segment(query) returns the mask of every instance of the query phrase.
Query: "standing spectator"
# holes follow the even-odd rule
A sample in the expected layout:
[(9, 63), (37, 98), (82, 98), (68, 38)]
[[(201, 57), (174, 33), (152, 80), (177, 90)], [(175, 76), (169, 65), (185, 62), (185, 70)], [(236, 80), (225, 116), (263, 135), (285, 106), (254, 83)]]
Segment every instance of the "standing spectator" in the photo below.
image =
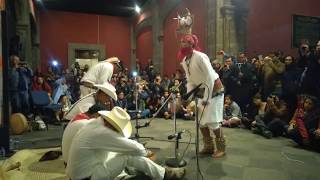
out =
[(289, 114), (290, 118), (292, 116), (294, 111), (296, 108), (297, 96), (298, 92), (299, 84), (301, 73), (301, 71), (297, 66), (292, 56), (288, 55), (289, 56), (286, 56), (284, 60), (285, 64), (285, 69), (282, 80), (282, 91), (284, 92), (282, 96), (282, 98), (288, 105), (289, 110)]
[(241, 109), (244, 109), (250, 102), (251, 98), (253, 95), (253, 86), (255, 78), (255, 74), (253, 72), (252, 65), (248, 63), (247, 62), (247, 58), (244, 53), (240, 53), (238, 56), (238, 63), (234, 66), (236, 66), (234, 71), (230, 74), (232, 82), (231, 88), (229, 88), (229, 92), (228, 93), (234, 97), (234, 101), (236, 101), (239, 105)]
[[(271, 56), (268, 56), (264, 59), (265, 63), (262, 70), (263, 76), (263, 87), (262, 85), (263, 93), (263, 97), (266, 98), (272, 93), (275, 93), (281, 95), (281, 83), (282, 76), (285, 69), (285, 64), (281, 62), (277, 56), (273, 53), (271, 53)], [(279, 91), (280, 91), (280, 92), (276, 92)]]
[(229, 88), (231, 92), (232, 90), (232, 89), (235, 83), (236, 79), (235, 79), (236, 77), (231, 74), (235, 74), (236, 68), (233, 63), (231, 57), (227, 57), (225, 61), (225, 63), (222, 69), (222, 80), (225, 86), (225, 92), (228, 93), (229, 93)]
[(9, 83), (10, 81), (10, 94), (12, 109), (12, 113), (19, 113), (17, 112), (23, 113), (26, 117), (30, 111), (29, 95), (30, 85), (33, 73), (32, 71), (25, 62), (20, 62), (20, 58), (15, 55), (11, 55), (10, 58)]
[[(320, 97), (320, 79), (317, 77), (320, 77), (320, 39), (317, 43), (315, 51), (311, 52), (309, 52), (304, 56), (300, 57), (300, 61), (304, 60), (304, 61), (299, 63), (307, 64), (306, 65), (306, 67), (303, 73), (301, 78), (302, 80), (301, 89), (301, 93), (305, 94), (309, 94), (314, 96), (316, 97)], [(300, 51), (304, 52), (303, 49)], [(304, 54), (306, 53), (302, 53), (302, 55)]]

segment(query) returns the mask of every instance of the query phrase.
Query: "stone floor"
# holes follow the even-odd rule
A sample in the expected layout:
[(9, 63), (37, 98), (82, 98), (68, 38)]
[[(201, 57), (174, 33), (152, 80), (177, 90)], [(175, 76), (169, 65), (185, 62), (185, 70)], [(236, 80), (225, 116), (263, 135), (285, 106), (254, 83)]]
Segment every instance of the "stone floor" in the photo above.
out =
[[(199, 163), (201, 172), (206, 180), (268, 180), (272, 179), (283, 180), (312, 180), (319, 179), (320, 158), (319, 153), (313, 152), (298, 148), (290, 140), (285, 138), (267, 139), (256, 135), (247, 130), (239, 129), (229, 129), (223, 128), (227, 141), (227, 155), (220, 159), (214, 160), (209, 157), (199, 157)], [(158, 155), (157, 163), (164, 164), (165, 160), (175, 156), (175, 141), (167, 141), (168, 135), (173, 134), (174, 124), (172, 120), (154, 119), (149, 127), (141, 129), (139, 131), (140, 136), (153, 136), (153, 140), (141, 138), (140, 141), (146, 143), (146, 147), (151, 149)], [(35, 132), (27, 133), (21, 136), (13, 136), (13, 146), (18, 149), (33, 148), (56, 147), (60, 145), (61, 138), (63, 130), (63, 126), (50, 126), (49, 131)], [(182, 155), (187, 146), (191, 134), (191, 143), (184, 156), (183, 159), (187, 161), (187, 172), (186, 179), (192, 180), (201, 179), (200, 173), (197, 173), (195, 146), (195, 125), (193, 121), (189, 121), (177, 120), (177, 130), (188, 130), (182, 136), (179, 145), (179, 154)], [(53, 167), (58, 165), (55, 178), (50, 178), (49, 174), (53, 172), (48, 172), (47, 177), (44, 169), (41, 176), (36, 179), (58, 179), (67, 179), (63, 173), (62, 161), (57, 160), (51, 163)], [(199, 146), (202, 147), (202, 141)], [(135, 125), (135, 121), (131, 122)]]

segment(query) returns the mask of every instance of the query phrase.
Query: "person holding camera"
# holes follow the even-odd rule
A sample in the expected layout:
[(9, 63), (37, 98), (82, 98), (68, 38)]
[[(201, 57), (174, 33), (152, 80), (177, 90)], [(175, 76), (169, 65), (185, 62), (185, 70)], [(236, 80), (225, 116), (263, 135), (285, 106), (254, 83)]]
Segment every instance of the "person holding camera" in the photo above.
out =
[(282, 94), (281, 89), (282, 89), (282, 85), (281, 80), (282, 80), (282, 76), (285, 70), (285, 64), (281, 62), (279, 58), (279, 54), (275, 53), (276, 52), (271, 52), (268, 56), (263, 59), (265, 63), (262, 69), (262, 73), (263, 81), (262, 87), (263, 93), (262, 93), (264, 98), (266, 98), (273, 92), (278, 92), (276, 93), (280, 95)]
[(269, 139), (273, 137), (282, 136), (285, 131), (285, 127), (288, 123), (288, 107), (286, 103), (284, 101), (280, 100), (278, 96), (272, 94), (267, 98), (266, 111), (263, 115), (260, 115), (256, 116), (255, 121), (251, 124), (253, 124), (254, 128), (252, 128), (253, 133), (262, 135), (263, 136)]
[(31, 79), (33, 75), (33, 72), (26, 62), (21, 62), (19, 57), (16, 55), (11, 55), (10, 58), (9, 82), (11, 85), (9, 86), (11, 106), (12, 110), (11, 109), (12, 113), (22, 113), (26, 116), (30, 113), (29, 92), (32, 80)]

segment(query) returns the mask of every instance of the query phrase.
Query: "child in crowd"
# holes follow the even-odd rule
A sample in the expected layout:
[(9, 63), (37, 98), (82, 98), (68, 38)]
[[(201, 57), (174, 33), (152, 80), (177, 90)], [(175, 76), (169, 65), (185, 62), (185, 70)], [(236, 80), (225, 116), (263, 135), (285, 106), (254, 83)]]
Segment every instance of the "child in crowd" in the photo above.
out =
[(242, 115), (241, 112), (239, 105), (234, 101), (233, 100), (231, 95), (227, 95), (225, 96), (224, 105), (224, 115), (223, 126), (230, 127), (235, 127), (239, 125), (240, 125)]

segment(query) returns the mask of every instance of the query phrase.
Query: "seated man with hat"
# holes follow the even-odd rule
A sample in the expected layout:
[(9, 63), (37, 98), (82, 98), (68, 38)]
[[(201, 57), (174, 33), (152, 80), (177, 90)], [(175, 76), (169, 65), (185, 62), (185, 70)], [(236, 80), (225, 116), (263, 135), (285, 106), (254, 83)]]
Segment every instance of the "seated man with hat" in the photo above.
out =
[(102, 61), (95, 65), (91, 67), (88, 71), (83, 77), (80, 82), (81, 83), (80, 88), (81, 96), (79, 97), (83, 97), (91, 93), (95, 90), (95, 84), (103, 84), (107, 82), (110, 82), (112, 77), (113, 73), (118, 71), (118, 69), (121, 69), (120, 62), (120, 60), (116, 57), (112, 57)]
[(90, 107), (88, 111), (84, 113), (81, 113), (77, 115), (72, 119), (65, 129), (63, 133), (62, 140), (61, 148), (62, 150), (62, 156), (65, 163), (68, 161), (68, 157), (70, 147), (74, 137), (79, 130), (90, 122), (90, 120), (94, 119), (99, 117), (100, 115), (98, 112), (102, 110), (105, 110), (105, 107), (100, 105), (101, 104), (94, 104), (94, 105)]
[(112, 180), (118, 176), (126, 167), (131, 167), (135, 168), (139, 171), (143, 172), (148, 176), (155, 180), (166, 179), (182, 179), (185, 174), (185, 169), (181, 168), (164, 168), (158, 165), (148, 158), (148, 151), (139, 143), (130, 139), (132, 128), (129, 115), (121, 107), (114, 107), (111, 112), (107, 111), (99, 111), (100, 117), (93, 120), (79, 131), (74, 138), (71, 146), (66, 173), (73, 180), (88, 179), (92, 180), (99, 179), (108, 179)]
[(93, 85), (97, 89), (99, 89), (97, 91), (87, 95), (82, 98), (73, 104), (69, 111), (65, 114), (65, 119), (71, 121), (77, 114), (87, 112), (90, 107), (95, 104), (99, 104), (105, 107), (107, 111), (108, 110), (111, 110), (114, 106), (114, 101), (117, 101), (117, 97), (116, 90), (113, 85), (109, 84), (111, 83), (105, 82), (107, 83)]

